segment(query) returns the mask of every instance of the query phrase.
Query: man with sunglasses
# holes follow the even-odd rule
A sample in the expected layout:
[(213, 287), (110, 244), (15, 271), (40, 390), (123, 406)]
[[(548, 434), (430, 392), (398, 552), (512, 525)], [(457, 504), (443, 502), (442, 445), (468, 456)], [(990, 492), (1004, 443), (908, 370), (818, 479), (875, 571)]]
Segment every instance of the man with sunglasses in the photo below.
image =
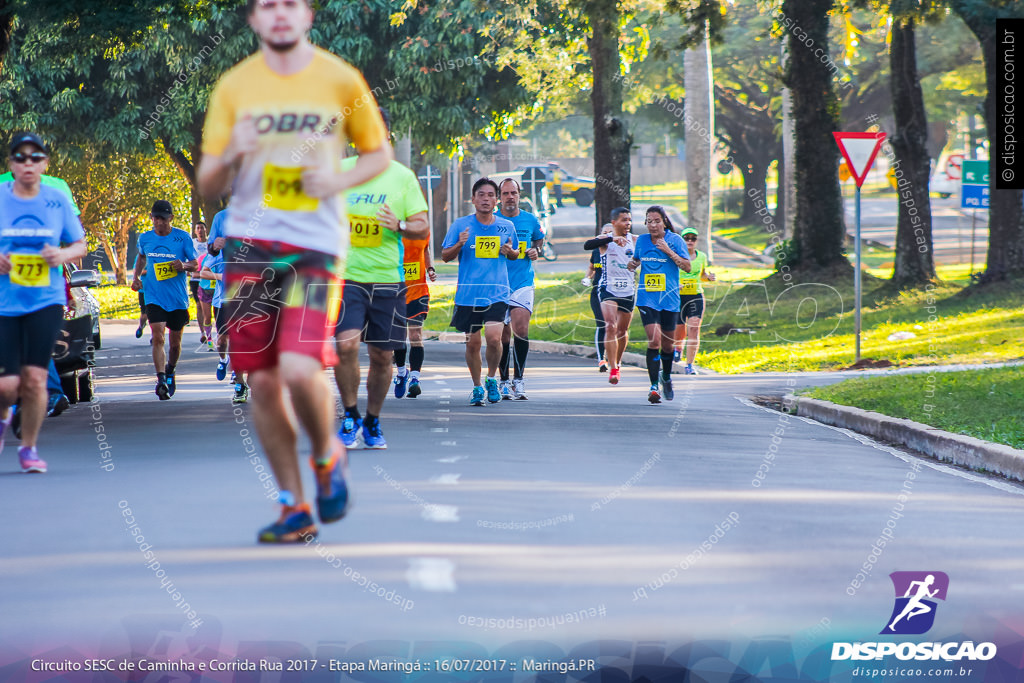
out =
[[(156, 394), (161, 401), (170, 399), (176, 391), (175, 368), (180, 355), (183, 330), (189, 319), (188, 311), (189, 295), (187, 274), (197, 270), (197, 257), (192, 237), (188, 232), (172, 227), (173, 213), (171, 204), (165, 200), (158, 200), (153, 205), (150, 215), (153, 229), (138, 236), (138, 258), (135, 264), (132, 289), (137, 291), (144, 286), (146, 301), (146, 311), (152, 334), (152, 355), (157, 375)], [(166, 335), (167, 347), (165, 351), (165, 330), (170, 332)]]
[(82, 258), (87, 252), (83, 229), (66, 196), (59, 190), (42, 184), (41, 178), (48, 166), (48, 148), (38, 135), (28, 132), (14, 134), (9, 147), (14, 182), (0, 185), (0, 450), (9, 424), (10, 407), (20, 400), (21, 430), (20, 464), (23, 472), (47, 472), (47, 463), (39, 458), (36, 446), (47, 404), (47, 372), (52, 350), (62, 327), (66, 296), (61, 265)]

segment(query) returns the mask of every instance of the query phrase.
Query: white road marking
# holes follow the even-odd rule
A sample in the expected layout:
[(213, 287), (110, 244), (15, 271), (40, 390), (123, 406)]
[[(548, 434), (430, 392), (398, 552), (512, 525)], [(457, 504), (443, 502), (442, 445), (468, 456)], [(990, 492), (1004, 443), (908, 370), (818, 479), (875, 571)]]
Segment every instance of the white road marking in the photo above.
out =
[(451, 560), (444, 558), (411, 558), (409, 568), (406, 573), (406, 578), (411, 588), (432, 592), (455, 592), (457, 588), (454, 577), (455, 565)]

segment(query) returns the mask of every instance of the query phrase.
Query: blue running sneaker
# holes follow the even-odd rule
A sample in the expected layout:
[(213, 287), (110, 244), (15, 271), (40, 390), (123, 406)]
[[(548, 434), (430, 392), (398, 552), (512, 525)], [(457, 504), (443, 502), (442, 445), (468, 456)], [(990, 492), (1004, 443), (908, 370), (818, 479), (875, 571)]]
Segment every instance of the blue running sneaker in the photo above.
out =
[(316, 500), (318, 517), (322, 523), (329, 523), (340, 520), (347, 514), (350, 501), (345, 476), (345, 471), (340, 444), (336, 444), (333, 455), (327, 464), (319, 465), (311, 458), (317, 486), (317, 496)]
[(176, 385), (174, 373), (168, 373), (166, 376), (166, 384), (168, 392), (168, 397), (173, 396), (176, 390)]
[(661, 381), (662, 393), (663, 397), (668, 401), (672, 401), (674, 398), (674, 391), (673, 384), (671, 378), (662, 377)]
[(308, 538), (317, 536), (318, 532), (307, 502), (296, 506), (282, 505), (281, 517), (274, 523), (260, 530), (258, 537), (258, 543), (292, 543), (305, 542)]
[(379, 421), (379, 419), (371, 422), (367, 419), (362, 426), (362, 435), (364, 444), (366, 449), (387, 449), (387, 443), (383, 436)]
[(399, 399), (405, 396), (407, 383), (408, 375), (397, 375), (393, 381), (394, 387), (394, 396)]
[(696, 375), (698, 374), (694, 368), (692, 364), (687, 364), (684, 370), (684, 374), (687, 375)]
[(218, 381), (222, 381), (225, 379), (227, 366), (228, 363), (226, 359), (221, 359), (218, 363), (216, 371), (216, 377)]
[(158, 381), (156, 385), (155, 392), (158, 397), (161, 401), (170, 399), (170, 395), (169, 388), (167, 383)]
[(339, 437), (347, 448), (358, 448), (357, 443), (360, 437), (360, 431), (363, 423), (362, 419), (357, 419), (346, 414), (342, 422), (342, 426), (338, 433)]
[(677, 349), (673, 351), (673, 361), (678, 363), (681, 359), (681, 351)]
[(498, 383), (495, 378), (487, 378), (485, 383), (488, 403), (497, 403), (502, 401), (502, 396), (499, 390)]
[(470, 405), (475, 406), (484, 406), (485, 394), (483, 387), (477, 386), (473, 388), (470, 399)]
[(409, 398), (414, 398), (420, 395), (422, 392), (418, 379), (414, 378), (409, 380), (408, 393)]

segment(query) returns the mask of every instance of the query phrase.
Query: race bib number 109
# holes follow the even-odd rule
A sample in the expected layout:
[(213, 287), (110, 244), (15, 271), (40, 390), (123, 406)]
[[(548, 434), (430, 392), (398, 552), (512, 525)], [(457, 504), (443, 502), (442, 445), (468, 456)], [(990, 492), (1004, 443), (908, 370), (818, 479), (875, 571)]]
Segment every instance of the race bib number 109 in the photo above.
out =
[(318, 199), (310, 197), (303, 192), (301, 176), (303, 171), (303, 167), (285, 167), (267, 163), (264, 167), (263, 180), (264, 193), (268, 196), (267, 207), (285, 211), (315, 211), (318, 207)]

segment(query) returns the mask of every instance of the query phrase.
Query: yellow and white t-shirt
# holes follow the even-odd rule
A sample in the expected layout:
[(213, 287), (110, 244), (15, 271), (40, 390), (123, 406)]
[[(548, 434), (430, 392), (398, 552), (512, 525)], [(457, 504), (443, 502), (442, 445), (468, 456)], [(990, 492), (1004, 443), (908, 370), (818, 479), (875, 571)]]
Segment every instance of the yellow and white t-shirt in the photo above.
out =
[(312, 60), (301, 72), (283, 77), (268, 67), (261, 52), (248, 57), (223, 75), (211, 95), (204, 130), (202, 153), (221, 156), (228, 145), (234, 125), (247, 115), (251, 116), (261, 141), (258, 151), (244, 156), (233, 187), (225, 234), (233, 238), (274, 241), (339, 256), (346, 253), (349, 234), (342, 195), (319, 199), (304, 194), (300, 177), (304, 167), (330, 165), (335, 171), (343, 148), (350, 140), (359, 151), (372, 151), (387, 143), (386, 131), (376, 101), (359, 71), (331, 53), (317, 47)]

